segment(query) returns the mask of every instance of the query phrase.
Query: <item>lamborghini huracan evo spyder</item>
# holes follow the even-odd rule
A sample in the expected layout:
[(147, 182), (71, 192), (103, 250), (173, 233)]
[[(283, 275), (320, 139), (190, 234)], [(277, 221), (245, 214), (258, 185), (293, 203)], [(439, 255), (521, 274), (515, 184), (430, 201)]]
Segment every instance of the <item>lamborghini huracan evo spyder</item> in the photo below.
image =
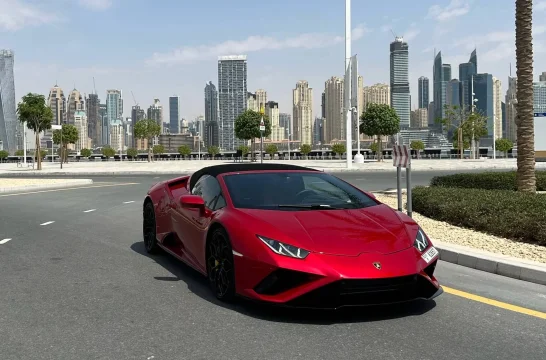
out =
[(345, 306), (359, 306), (402, 302), (420, 299), (432, 299), (444, 292), (434, 276), (438, 253), (425, 233), (412, 218), (380, 202), (370, 193), (361, 190), (330, 174), (304, 167), (278, 164), (226, 164), (202, 168), (190, 176), (183, 176), (155, 184), (149, 189), (143, 204), (143, 231), (145, 250), (150, 253), (162, 249), (194, 268), (207, 277), (217, 298), (226, 301), (238, 296), (283, 306), (333, 309)]

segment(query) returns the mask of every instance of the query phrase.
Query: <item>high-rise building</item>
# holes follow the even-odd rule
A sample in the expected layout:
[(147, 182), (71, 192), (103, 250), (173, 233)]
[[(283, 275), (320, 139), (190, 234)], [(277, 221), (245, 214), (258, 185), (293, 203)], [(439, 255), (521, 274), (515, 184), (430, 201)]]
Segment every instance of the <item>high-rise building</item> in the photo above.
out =
[(494, 140), (502, 138), (502, 121), (503, 115), (502, 111), (501, 88), (501, 83), (500, 79), (493, 77), (493, 119), (495, 126), (494, 136)]
[(379, 83), (371, 86), (367, 86), (363, 88), (363, 112), (368, 104), (372, 103), (379, 104), (385, 104), (390, 106), (390, 86), (387, 84), (379, 84)]
[(267, 102), (267, 92), (263, 89), (258, 89), (255, 94), (256, 100), (256, 104), (259, 110), (264, 109), (265, 109)]
[(161, 128), (161, 133), (164, 133), (163, 122), (163, 108), (161, 104), (159, 99), (155, 98), (153, 103), (147, 110), (147, 119), (151, 119), (155, 121)]
[(206, 85), (204, 90), (205, 98), (205, 127), (204, 140), (205, 146), (219, 146), (219, 137), (218, 114), (218, 93), (214, 84), (210, 81)]
[(448, 82), (448, 83), (446, 91), (446, 103), (447, 105), (456, 106), (460, 106), (460, 81), (457, 79), (453, 79)]
[[(53, 114), (52, 125), (61, 125), (66, 123), (66, 99), (63, 90), (57, 84), (52, 88), (51, 88), (48, 96), (47, 103), (51, 110)], [(52, 137), (53, 131), (50, 129), (45, 131), (40, 141), (42, 147), (47, 148), (53, 148), (53, 144)]]
[(89, 94), (86, 101), (87, 115), (88, 135), (94, 147), (95, 146), (100, 145), (102, 141), (102, 129), (99, 112), (100, 108), (100, 100), (97, 94)]
[(539, 112), (541, 113), (546, 112), (546, 82), (541, 81), (539, 82), (534, 82), (533, 85), (534, 92), (533, 93), (533, 106), (534, 112)]
[(100, 104), (99, 107), (99, 115), (102, 128), (102, 140), (100, 144), (102, 146), (109, 145), (110, 137), (110, 130), (107, 106), (106, 104)]
[(543, 82), (546, 81), (546, 72), (541, 72), (543, 73), (539, 75), (539, 81)]
[(235, 133), (235, 119), (247, 109), (247, 59), (246, 55), (234, 55), (232, 56), (220, 56), (218, 60), (218, 89), (219, 107), (220, 149), (226, 151), (235, 151), (240, 145), (246, 145), (247, 141), (236, 138)]
[(508, 88), (505, 97), (506, 121), (506, 138), (514, 143), (517, 139), (516, 118), (517, 113), (516, 109), (517, 97), (517, 78), (509, 76), (508, 79)]
[[(445, 106), (447, 103), (447, 91), (448, 83), (451, 79), (450, 65), (442, 63), (441, 50), (435, 57), (433, 69), (433, 91), (434, 111), (433, 118), (436, 119), (440, 118), (441, 119), (445, 118)], [(433, 123), (432, 125), (429, 121), (429, 126), (436, 130), (441, 130), (441, 124)]]
[(280, 113), (279, 116), (279, 126), (284, 128), (285, 130), (284, 139), (289, 139), (289, 133), (290, 135), (292, 134), (291, 125), (292, 127), (291, 115), (287, 113)]
[(313, 141), (313, 145), (320, 145), (324, 143), (324, 125), (323, 127), (324, 122), (324, 118), (317, 117), (315, 118), (313, 136), (314, 136)]
[(84, 98), (78, 90), (74, 88), (70, 93), (68, 99), (66, 106), (66, 124), (74, 124), (75, 120), (74, 116), (77, 111), (85, 111), (85, 107)]
[(112, 90), (107, 90), (106, 102), (107, 114), (107, 120), (108, 124), (106, 126), (108, 133), (106, 137), (107, 140), (110, 141), (111, 137), (109, 134), (111, 128), (110, 124), (111, 125), (115, 119), (120, 121), (120, 123), (123, 118), (123, 104), (122, 91), (120, 90), (110, 89)]
[(88, 121), (86, 112), (82, 110), (77, 110), (73, 115), (73, 124), (76, 128), (78, 132), (78, 141), (74, 145), (74, 150), (78, 152), (78, 153), (83, 149), (88, 147), (89, 138), (88, 137)]
[(391, 102), (391, 106), (396, 112), (400, 120), (400, 125), (401, 129), (407, 129), (410, 125), (410, 105), (411, 107), (409, 80), (409, 48), (407, 42), (404, 42), (402, 37), (396, 37), (394, 42), (390, 43), (390, 80)]
[(110, 123), (110, 138), (109, 143), (112, 148), (118, 152), (123, 151), (125, 146), (124, 141), (125, 138), (124, 133), (124, 129), (123, 124), (121, 120), (115, 120)]
[(306, 80), (301, 80), (296, 83), (296, 87), (293, 91), (293, 105), (292, 140), (301, 142), (299, 143), (311, 145), (313, 138), (313, 119), (312, 115), (313, 103), (313, 92)]
[(477, 55), (475, 49), (471, 54), (468, 62), (459, 65), (459, 81), (461, 82), (460, 89), (460, 96), (461, 106), (466, 109), (470, 109), (472, 95), (471, 94), (471, 84), (472, 76), (476, 75), (478, 70), (477, 67)]
[(323, 91), (321, 95), (321, 110), (323, 120), (325, 117), (326, 119), (326, 95), (324, 91)]
[(17, 128), (21, 131), (26, 131), (23, 126), (19, 126), (19, 123), (16, 111), (15, 89), (14, 80), (14, 53), (10, 50), (0, 50), (0, 140), (3, 149), (9, 152), (15, 152), (17, 149)]
[(278, 102), (270, 101), (265, 105), (265, 115), (269, 118), (271, 125), (271, 134), (269, 138), (272, 142), (279, 142), (283, 140), (285, 135), (285, 128), (280, 126), (280, 115), (278, 106)]
[(261, 109), (259, 109), (255, 93), (247, 92), (247, 97), (246, 102), (247, 110), (259, 111)]
[(487, 117), (487, 128), (488, 132), (487, 137), (492, 139), (493, 135), (494, 108), (493, 95), (493, 78), (491, 74), (485, 73), (480, 74), (473, 75), (473, 87), (475, 95), (473, 98), (477, 100), (475, 104), (476, 106), (476, 110), (482, 115)]
[(428, 126), (428, 109), (426, 108), (419, 108), (417, 109), (412, 111), (411, 114), (411, 122), (410, 127), (413, 128), (427, 128)]
[(180, 97), (175, 95), (170, 97), (169, 98), (169, 132), (172, 134), (179, 134), (179, 122), (181, 117), (180, 110)]
[(427, 77), (421, 76), (418, 80), (418, 108), (428, 108), (428, 105), (430, 101), (429, 90), (429, 80)]
[(324, 128), (324, 143), (329, 144), (333, 141), (346, 140), (346, 133), (345, 129), (346, 125), (345, 117), (343, 111), (344, 79), (333, 76), (325, 82), (325, 102), (326, 112), (323, 124)]
[(138, 149), (147, 149), (147, 139), (137, 139), (134, 133), (134, 128), (137, 123), (141, 120), (146, 119), (146, 113), (143, 108), (142, 110), (139, 105), (133, 105), (131, 111), (132, 132), (132, 147)]
[(360, 135), (359, 131), (360, 117), (362, 115), (364, 108), (363, 109), (364, 101), (364, 93), (363, 91), (364, 85), (362, 76), (358, 76), (357, 81), (358, 79), (357, 86), (358, 86), (357, 93), (358, 94), (357, 99), (357, 111), (352, 113), (352, 131), (351, 140), (356, 141), (358, 136)]

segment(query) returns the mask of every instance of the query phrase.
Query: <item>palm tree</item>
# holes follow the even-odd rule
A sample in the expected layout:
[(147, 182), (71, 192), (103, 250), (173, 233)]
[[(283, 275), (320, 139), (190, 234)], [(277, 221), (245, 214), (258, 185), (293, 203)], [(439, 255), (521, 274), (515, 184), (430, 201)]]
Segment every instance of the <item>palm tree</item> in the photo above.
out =
[(532, 0), (516, 0), (516, 19), (515, 23), (516, 27), (516, 54), (517, 84), (517, 115), (516, 119), (517, 131), (517, 181), (518, 191), (525, 192), (536, 192), (534, 137), (533, 92), (533, 55), (532, 32)]

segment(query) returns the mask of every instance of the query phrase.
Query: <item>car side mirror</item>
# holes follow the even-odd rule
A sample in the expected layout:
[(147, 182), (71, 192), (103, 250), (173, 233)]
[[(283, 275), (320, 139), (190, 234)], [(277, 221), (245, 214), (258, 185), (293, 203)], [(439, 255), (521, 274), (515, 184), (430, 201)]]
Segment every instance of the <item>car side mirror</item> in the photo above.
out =
[(187, 208), (191, 208), (204, 209), (205, 205), (204, 200), (201, 196), (195, 195), (182, 195), (180, 198), (180, 202), (182, 206), (183, 207)]

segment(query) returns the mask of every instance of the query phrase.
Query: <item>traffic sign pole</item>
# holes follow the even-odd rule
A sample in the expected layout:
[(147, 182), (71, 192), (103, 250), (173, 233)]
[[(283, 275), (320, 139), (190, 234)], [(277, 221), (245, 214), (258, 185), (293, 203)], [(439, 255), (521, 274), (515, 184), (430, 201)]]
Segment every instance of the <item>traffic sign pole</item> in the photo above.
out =
[(265, 125), (263, 117), (263, 114), (262, 116), (260, 126), (261, 139), (260, 148), (260, 155), (261, 163), (263, 163), (263, 134), (265, 130)]
[(402, 200), (401, 177), (401, 168), (406, 168), (406, 177), (407, 199), (407, 214), (410, 218), (412, 215), (412, 201), (411, 178), (411, 152), (407, 145), (393, 145), (393, 166), (397, 167), (397, 190), (398, 210), (402, 212), (403, 210)]

